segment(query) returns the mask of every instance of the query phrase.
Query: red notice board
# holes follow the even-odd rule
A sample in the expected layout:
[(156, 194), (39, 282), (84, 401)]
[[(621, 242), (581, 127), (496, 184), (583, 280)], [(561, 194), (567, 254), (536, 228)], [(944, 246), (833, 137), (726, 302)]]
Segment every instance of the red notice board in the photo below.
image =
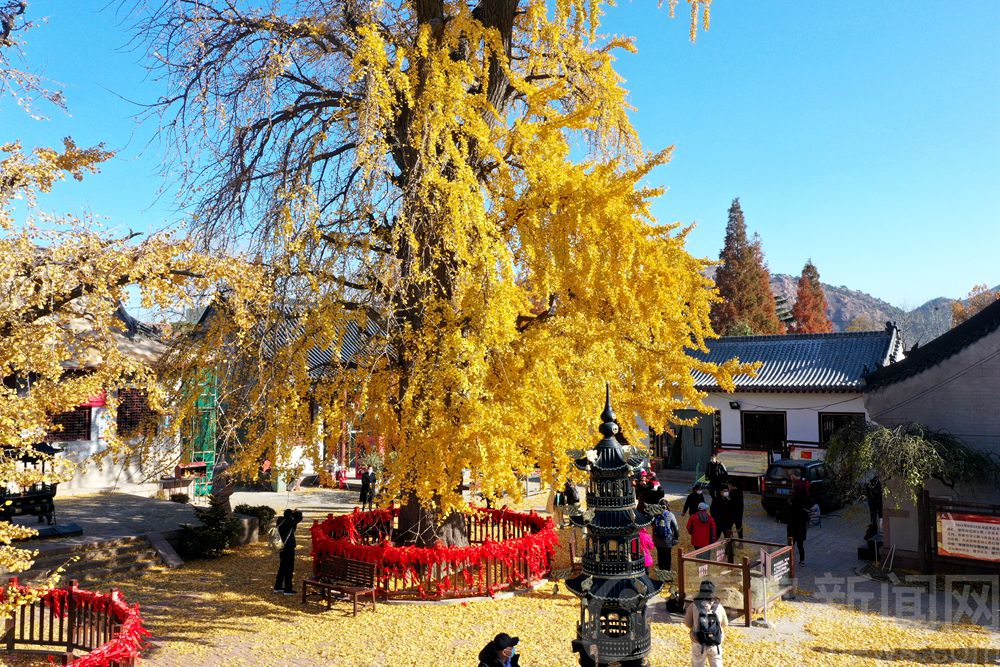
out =
[(937, 553), (941, 556), (989, 562), (1000, 563), (1000, 516), (960, 513), (936, 512)]

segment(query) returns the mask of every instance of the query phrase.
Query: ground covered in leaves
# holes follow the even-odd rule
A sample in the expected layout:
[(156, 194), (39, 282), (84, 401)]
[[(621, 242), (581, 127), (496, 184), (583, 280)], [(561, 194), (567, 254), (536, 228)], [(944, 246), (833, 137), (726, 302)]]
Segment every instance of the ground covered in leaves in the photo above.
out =
[[(280, 666), (330, 665), (347, 667), (406, 666), (434, 667), (473, 666), (480, 648), (499, 631), (519, 636), (524, 667), (560, 667), (578, 664), (569, 648), (579, 614), (578, 600), (551, 581), (532, 592), (498, 599), (446, 604), (380, 604), (376, 614), (366, 611), (352, 618), (350, 604), (341, 603), (328, 610), (318, 604), (302, 605), (299, 597), (287, 597), (271, 593), (278, 558), (264, 543), (243, 548), (216, 560), (189, 563), (177, 570), (157, 570), (119, 584), (128, 602), (138, 602), (152, 637), (142, 664), (152, 667), (189, 667), (246, 664)], [(800, 595), (796, 601), (780, 603), (769, 615), (774, 629), (733, 627), (725, 639), (726, 664), (741, 667), (871, 665), (902, 667), (931, 664), (965, 665), (996, 664), (1000, 646), (996, 636), (977, 626), (939, 626), (879, 616), (841, 606), (819, 603), (810, 595)], [(651, 667), (691, 664), (686, 628), (663, 612), (663, 599), (655, 601)], [(308, 530), (300, 529), (299, 556), (296, 567), (297, 586), (311, 568)], [(554, 563), (558, 572), (569, 566), (568, 529)], [(544, 501), (534, 498), (523, 503), (525, 509)]]
[[(562, 666), (576, 664), (569, 647), (579, 610), (577, 599), (550, 583), (533, 592), (504, 599), (433, 605), (403, 604), (379, 605), (377, 613), (365, 612), (352, 618), (349, 604), (339, 604), (329, 611), (318, 605), (303, 606), (298, 598), (271, 594), (276, 556), (263, 544), (248, 547), (217, 560), (194, 563), (177, 570), (154, 571), (120, 586), (129, 601), (139, 602), (153, 638), (143, 664), (154, 667), (208, 665), (328, 665), (364, 667), (410, 665), (449, 667), (474, 664), (478, 651), (491, 636), (502, 631), (519, 636), (525, 667)], [(811, 602), (807, 598), (780, 604), (771, 616), (775, 630), (733, 628), (726, 637), (726, 664), (745, 666), (804, 665), (865, 665), (984, 664), (975, 650), (997, 645), (985, 630), (970, 626), (929, 627)], [(655, 622), (651, 665), (685, 665), (690, 659), (686, 631), (680, 623)], [(307, 573), (309, 565), (307, 544), (301, 547), (296, 576)]]

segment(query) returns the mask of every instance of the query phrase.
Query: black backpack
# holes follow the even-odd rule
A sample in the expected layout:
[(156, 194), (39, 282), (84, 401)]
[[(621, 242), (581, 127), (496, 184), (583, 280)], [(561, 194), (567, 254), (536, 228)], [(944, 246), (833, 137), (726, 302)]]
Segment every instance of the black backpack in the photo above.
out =
[(695, 634), (697, 641), (703, 646), (707, 647), (716, 646), (720, 646), (722, 642), (722, 629), (716, 612), (718, 608), (719, 604), (717, 601), (712, 604), (711, 608), (707, 609), (698, 604), (698, 612), (699, 612)]
[(653, 529), (654, 536), (662, 540), (668, 540), (672, 539), (672, 532), (669, 521), (667, 517), (667, 512), (664, 512), (654, 518)]

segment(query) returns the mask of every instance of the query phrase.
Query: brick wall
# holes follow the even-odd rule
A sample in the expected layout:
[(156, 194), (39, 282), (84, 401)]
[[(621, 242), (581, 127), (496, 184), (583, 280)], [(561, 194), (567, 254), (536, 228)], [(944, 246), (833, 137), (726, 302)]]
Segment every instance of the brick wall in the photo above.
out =
[[(908, 422), (917, 422), (934, 429), (947, 431), (974, 448), (1000, 454), (1000, 331), (994, 331), (946, 360), (916, 375), (866, 394), (865, 404), (872, 420), (888, 428)], [(905, 566), (915, 566), (920, 562), (919, 539), (922, 531), (929, 537), (931, 516), (920, 522), (920, 513), (903, 492), (901, 506), (895, 509), (887, 504), (883, 526), (887, 545), (896, 546), (896, 561)], [(995, 488), (976, 488), (965, 485), (949, 488), (934, 480), (927, 480), (925, 486), (932, 495), (973, 502), (995, 503), (1000, 501)]]
[(872, 420), (887, 426), (893, 426), (908, 422), (917, 422), (934, 429), (948, 431), (971, 446), (988, 451), (1000, 453), (1000, 408), (997, 401), (1000, 396), (1000, 329), (988, 335), (940, 363), (914, 376), (879, 389), (865, 396), (865, 403)]

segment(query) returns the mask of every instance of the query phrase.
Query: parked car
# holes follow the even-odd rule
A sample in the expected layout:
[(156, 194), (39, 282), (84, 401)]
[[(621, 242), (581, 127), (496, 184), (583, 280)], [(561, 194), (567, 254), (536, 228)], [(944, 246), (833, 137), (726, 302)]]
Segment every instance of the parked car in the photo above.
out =
[(791, 459), (780, 459), (770, 464), (761, 484), (761, 503), (768, 515), (781, 516), (788, 507), (792, 492), (792, 471), (797, 470), (805, 481), (811, 497), (820, 507), (820, 511), (824, 514), (843, 506), (844, 502), (841, 494), (827, 477), (825, 465), (822, 461), (815, 461)]

